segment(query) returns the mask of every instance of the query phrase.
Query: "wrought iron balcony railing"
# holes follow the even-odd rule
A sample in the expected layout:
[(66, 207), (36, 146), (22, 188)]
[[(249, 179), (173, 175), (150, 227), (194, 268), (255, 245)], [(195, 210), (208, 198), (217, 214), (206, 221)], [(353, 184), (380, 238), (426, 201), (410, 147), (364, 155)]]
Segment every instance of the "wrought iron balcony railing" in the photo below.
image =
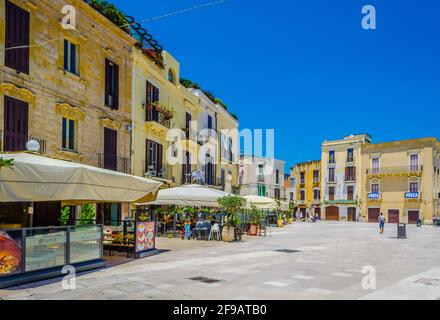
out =
[(155, 122), (161, 125), (166, 128), (170, 129), (171, 127), (171, 119), (166, 116), (166, 115), (159, 110), (158, 110), (153, 106), (148, 106), (146, 110), (146, 121), (149, 122)]
[(387, 167), (373, 168), (367, 169), (367, 174), (370, 175), (393, 174), (406, 173), (418, 173), (423, 172), (423, 166), (421, 165), (416, 165), (410, 166), (412, 165), (408, 166), (392, 167)]
[(98, 155), (98, 167), (101, 168), (105, 169), (119, 172), (129, 174), (131, 173), (130, 166), (130, 159), (114, 156), (116, 155), (102, 153)]
[(165, 180), (174, 181), (175, 179), (173, 175), (173, 167), (164, 163), (162, 166), (147, 164), (149, 163), (144, 163), (144, 176), (147, 178), (156, 179), (160, 179)]
[(40, 154), (47, 154), (47, 144), (46, 140), (34, 136), (30, 136), (0, 131), (0, 152), (19, 152), (26, 151), (26, 143), (31, 140), (37, 141), (40, 145), (40, 150), (37, 152)]

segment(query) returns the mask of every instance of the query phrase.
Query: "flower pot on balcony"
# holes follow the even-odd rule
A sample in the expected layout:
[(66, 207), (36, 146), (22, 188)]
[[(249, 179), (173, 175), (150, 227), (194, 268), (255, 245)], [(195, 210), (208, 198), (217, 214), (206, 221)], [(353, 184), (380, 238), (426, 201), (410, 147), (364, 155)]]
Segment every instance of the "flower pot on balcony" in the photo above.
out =
[(235, 228), (231, 226), (227, 226), (229, 227), (224, 227), (222, 231), (222, 238), (224, 242), (234, 242), (235, 238)]

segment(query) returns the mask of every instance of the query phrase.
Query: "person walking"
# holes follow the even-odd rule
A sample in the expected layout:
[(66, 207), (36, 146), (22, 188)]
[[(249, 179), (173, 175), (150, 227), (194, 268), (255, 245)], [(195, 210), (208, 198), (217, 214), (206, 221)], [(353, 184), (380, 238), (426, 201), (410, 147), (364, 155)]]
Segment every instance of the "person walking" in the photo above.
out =
[(384, 233), (385, 221), (385, 217), (382, 212), (381, 215), (379, 217), (380, 229), (380, 233), (382, 234)]

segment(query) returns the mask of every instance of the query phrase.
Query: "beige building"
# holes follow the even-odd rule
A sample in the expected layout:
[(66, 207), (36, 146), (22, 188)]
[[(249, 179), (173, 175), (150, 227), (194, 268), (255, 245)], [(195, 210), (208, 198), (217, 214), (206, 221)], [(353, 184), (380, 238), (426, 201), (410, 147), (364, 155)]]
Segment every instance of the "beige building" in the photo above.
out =
[(440, 144), (436, 138), (427, 138), (367, 145), (362, 148), (362, 166), (363, 170), (362, 193), (362, 216), (364, 221), (377, 222), (380, 212), (384, 214), (389, 223), (416, 223), (419, 218), (425, 223), (432, 223), (433, 217), (439, 217), (440, 213)]
[[(1, 151), (24, 151), (27, 140), (36, 140), (40, 142), (40, 151), (49, 155), (73, 161), (130, 173), (130, 133), (128, 129), (131, 122), (131, 64), (130, 53), (134, 40), (123, 30), (82, 0), (73, 0), (68, 3), (76, 8), (76, 30), (66, 29), (60, 24), (63, 18), (62, 8), (67, 4), (63, 0), (41, 0), (37, 1), (17, 0), (0, 1), (0, 111)], [(113, 208), (113, 212), (118, 211), (120, 216), (120, 209)]]
[(291, 179), (296, 180), (296, 187), (295, 212), (296, 216), (305, 218), (311, 215), (321, 217), (322, 214), (321, 209), (321, 163), (320, 159), (315, 161), (311, 161), (300, 163), (291, 168)]
[(361, 149), (371, 143), (371, 137), (367, 134), (359, 134), (345, 137), (341, 140), (333, 141), (326, 141), (322, 144), (321, 181), (321, 205), (323, 218), (327, 220), (359, 221), (361, 212), (361, 203), (360, 201), (362, 193), (361, 189), (362, 165)]

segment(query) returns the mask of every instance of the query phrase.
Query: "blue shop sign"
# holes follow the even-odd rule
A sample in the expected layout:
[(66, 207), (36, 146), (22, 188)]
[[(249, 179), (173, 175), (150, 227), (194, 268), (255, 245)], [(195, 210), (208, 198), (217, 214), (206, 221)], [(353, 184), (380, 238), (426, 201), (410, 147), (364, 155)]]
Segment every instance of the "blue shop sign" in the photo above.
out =
[(380, 193), (376, 192), (373, 192), (368, 194), (368, 199), (380, 199)]
[(405, 195), (405, 199), (418, 199), (419, 197), (419, 192), (407, 192)]

